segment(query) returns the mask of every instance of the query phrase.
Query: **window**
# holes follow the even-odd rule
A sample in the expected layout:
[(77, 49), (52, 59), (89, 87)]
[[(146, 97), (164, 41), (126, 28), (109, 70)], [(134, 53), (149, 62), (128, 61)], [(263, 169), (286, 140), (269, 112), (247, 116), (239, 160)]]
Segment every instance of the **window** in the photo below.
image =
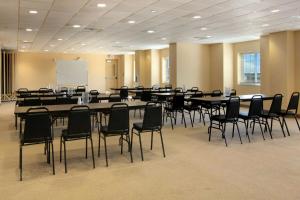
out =
[(256, 52), (254, 53), (244, 53), (240, 54), (240, 84), (255, 84), (259, 85), (260, 83), (261, 74), (260, 67), (260, 53)]
[(162, 83), (170, 83), (170, 70), (169, 61), (169, 57), (163, 57), (162, 60)]

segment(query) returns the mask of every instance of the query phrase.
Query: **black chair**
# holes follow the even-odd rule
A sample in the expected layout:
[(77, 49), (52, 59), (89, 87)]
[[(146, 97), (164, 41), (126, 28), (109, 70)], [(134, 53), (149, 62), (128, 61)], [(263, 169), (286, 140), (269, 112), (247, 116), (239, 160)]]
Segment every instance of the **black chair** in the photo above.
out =
[(70, 111), (69, 113), (68, 120), (68, 128), (63, 130), (62, 129), (62, 133), (60, 141), (60, 163), (62, 159), (62, 143), (64, 147), (64, 150), (65, 173), (67, 173), (67, 167), (66, 146), (66, 142), (69, 141), (80, 140), (85, 139), (86, 147), (86, 152), (85, 156), (87, 159), (87, 152), (88, 144), (87, 140), (90, 139), (91, 145), (92, 156), (93, 164), (93, 168), (95, 168), (95, 165), (94, 154), (92, 137), (91, 126), (91, 120), (89, 107), (85, 105), (81, 105), (77, 106), (73, 106)]
[(212, 97), (218, 97), (222, 95), (222, 91), (220, 90), (213, 90), (211, 94)]
[(99, 103), (99, 101), (98, 97), (99, 93), (97, 90), (92, 90), (89, 92), (90, 98), (90, 103)]
[(109, 97), (109, 102), (121, 102), (121, 100), (122, 100), (120, 95), (118, 94), (110, 94)]
[(263, 111), (263, 99), (261, 95), (254, 95), (251, 100), (250, 105), (248, 112), (240, 112), (239, 117), (239, 118), (243, 120), (242, 122), (245, 124), (246, 134), (248, 138), (248, 139), (250, 143), (250, 139), (248, 131), (249, 126), (249, 122), (253, 123), (252, 124), (252, 136), (254, 132), (255, 124), (257, 123), (259, 124), (262, 136), (265, 141), (264, 133), (263, 132), (262, 125), (260, 119), (261, 114)]
[(165, 89), (172, 89), (172, 85), (171, 84), (167, 84), (166, 86), (165, 84)]
[(68, 92), (68, 88), (66, 87), (61, 87), (60, 90), (61, 93), (67, 93)]
[(225, 133), (226, 131), (226, 125), (227, 123), (231, 123), (233, 124), (232, 135), (234, 135), (235, 125), (237, 128), (237, 129), (239, 136), (241, 144), (242, 144), (242, 141), (238, 125), (239, 112), (240, 108), (240, 101), (239, 97), (230, 97), (230, 98), (227, 103), (226, 113), (224, 115), (218, 114), (220, 115), (215, 115), (211, 116), (210, 121), (210, 125), (208, 129), (209, 135), (209, 142), (211, 139), (211, 130), (212, 128), (220, 130), (222, 134), (222, 138), (224, 138), (226, 146), (227, 146), (227, 142)]
[(174, 128), (173, 125), (173, 120), (171, 119), (174, 119), (174, 123), (176, 124), (177, 118), (177, 112), (181, 113), (182, 115), (182, 120), (184, 123), (186, 129), (186, 123), (184, 115), (184, 94), (182, 93), (177, 93), (172, 99), (169, 103), (167, 103), (164, 109), (163, 120), (163, 122), (166, 116), (166, 121), (168, 117), (170, 118), (171, 122), (172, 129)]
[[(200, 117), (199, 120), (200, 122), (202, 117), (204, 120), (204, 116), (203, 114), (199, 103), (196, 102), (198, 101), (188, 101), (184, 106), (184, 110), (188, 112), (189, 114), (192, 127), (193, 127), (193, 123), (194, 125), (196, 111), (199, 112)], [(195, 94), (191, 95), (191, 98), (200, 98), (204, 96), (202, 91), (199, 91), (195, 92)], [(191, 112), (193, 112), (193, 119), (191, 116)]]
[(85, 86), (78, 86), (75, 91), (77, 93), (82, 93), (86, 91), (86, 90)]
[(39, 93), (47, 93), (51, 91), (53, 92), (54, 91), (47, 88), (40, 88), (39, 91)]
[(137, 89), (135, 90), (139, 90), (139, 92), (136, 92), (136, 95), (132, 97), (134, 101), (135, 100), (141, 99), (141, 94), (144, 89), (144, 87), (143, 86), (139, 86), (135, 88)]
[(120, 90), (120, 94), (121, 100), (128, 100), (128, 87), (126, 86), (122, 86)]
[[(133, 127), (131, 133), (131, 148), (132, 150), (133, 137), (133, 133), (134, 133), (139, 136), (140, 149), (141, 153), (141, 157), (142, 161), (144, 160), (143, 153), (142, 143), (141, 138), (141, 133), (147, 132), (151, 132), (151, 149), (152, 151), (153, 143), (153, 133), (157, 131), (160, 135), (162, 148), (163, 152), (163, 156), (165, 157), (165, 152), (162, 134), (161, 130), (162, 128), (162, 105), (159, 103), (149, 102), (146, 104), (144, 117), (143, 122), (135, 123), (133, 123)], [(137, 131), (135, 133), (134, 129), (135, 130)]]
[(144, 90), (143, 92), (142, 90), (141, 97), (141, 101), (148, 102), (152, 100), (152, 96), (151, 91)]
[(41, 106), (41, 101), (39, 97), (26, 97), (21, 105), (24, 106)]
[(16, 92), (18, 96), (18, 97), (23, 98), (30, 96), (31, 94), (27, 88), (19, 88)]
[(237, 94), (236, 90), (235, 89), (231, 89), (230, 94), (230, 96), (236, 96)]
[(119, 143), (120, 141), (121, 147), (121, 154), (123, 154), (123, 141), (126, 141), (128, 144), (128, 150), (130, 153), (131, 162), (133, 162), (132, 156), (131, 145), (129, 134), (129, 112), (128, 105), (124, 103), (117, 103), (112, 105), (109, 111), (109, 121), (107, 126), (102, 126), (102, 124), (100, 124), (100, 128), (98, 128), (99, 137), (98, 152), (98, 156), (100, 156), (100, 144), (101, 136), (104, 140), (105, 151), (106, 165), (107, 167), (108, 165), (107, 151), (106, 138), (109, 137), (116, 136), (120, 136)]
[(23, 146), (39, 144), (46, 144), (46, 149), (47, 161), (50, 165), (50, 147), (51, 145), (52, 161), (52, 166), (53, 174), (55, 174), (54, 156), (53, 143), (53, 130), (52, 126), (51, 119), (48, 109), (44, 107), (41, 107), (37, 108), (32, 108), (28, 109), (28, 110), (24, 116), (25, 122), (24, 130), (22, 133), (22, 128), (21, 126), (20, 137), (20, 150), (19, 161), (20, 177), (20, 181), (22, 181), (22, 174), (23, 168), (22, 164), (23, 160), (22, 149)]
[(183, 92), (183, 88), (179, 87), (177, 87), (174, 89), (175, 93), (182, 93)]
[(192, 92), (196, 92), (200, 90), (199, 89), (198, 87), (192, 87), (190, 91)]
[(299, 121), (298, 123), (297, 116), (299, 100), (299, 97), (300, 93), (298, 92), (293, 92), (290, 99), (288, 106), (286, 110), (281, 110), (280, 115), (281, 115), (283, 119), (283, 123), (285, 126), (287, 130), (288, 135), (290, 135), (289, 131), (285, 118), (290, 116), (294, 118), (297, 124), (299, 130), (300, 130)]
[[(283, 98), (282, 94), (276, 94), (273, 98), (271, 105), (269, 110), (263, 110), (261, 116), (265, 125), (265, 131), (268, 130), (270, 135), (271, 139), (273, 138), (272, 134), (273, 124), (273, 120), (275, 120), (279, 121), (280, 126), (282, 130), (283, 136), (286, 137), (283, 127), (283, 121), (282, 123), (280, 119), (281, 115), (282, 98)], [(271, 127), (269, 124), (268, 120), (271, 120)]]

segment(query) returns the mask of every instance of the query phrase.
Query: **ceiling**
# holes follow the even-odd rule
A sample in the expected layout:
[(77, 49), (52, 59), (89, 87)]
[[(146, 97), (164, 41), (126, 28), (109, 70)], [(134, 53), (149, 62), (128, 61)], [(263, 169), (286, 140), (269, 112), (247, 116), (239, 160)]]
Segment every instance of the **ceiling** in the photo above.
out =
[[(134, 51), (138, 49), (159, 48), (166, 46), (170, 43), (176, 42), (210, 43), (243, 41), (257, 39), (260, 35), (283, 30), (300, 29), (300, 0), (294, 0), (0, 0), (0, 41), (3, 48), (17, 49), (23, 51), (76, 52), (102, 52), (117, 53)], [(99, 3), (106, 4), (106, 7), (97, 7)], [(38, 11), (38, 14), (30, 14), (29, 11)], [(80, 28), (73, 28), (73, 25), (80, 25)], [(202, 16), (195, 20), (194, 16)], [(156, 32), (148, 33), (149, 29)], [(127, 23), (135, 20), (134, 24)], [(33, 29), (27, 32), (26, 29)]]

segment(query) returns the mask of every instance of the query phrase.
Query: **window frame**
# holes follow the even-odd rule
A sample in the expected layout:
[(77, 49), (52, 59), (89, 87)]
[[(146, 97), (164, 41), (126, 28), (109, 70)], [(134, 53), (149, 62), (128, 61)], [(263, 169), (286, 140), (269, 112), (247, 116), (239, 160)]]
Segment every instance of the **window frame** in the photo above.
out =
[[(261, 84), (261, 55), (260, 51), (246, 51), (244, 52), (239, 52), (238, 55), (238, 85), (245, 86), (260, 86)], [(260, 58), (259, 62), (260, 66), (259, 67), (260, 69), (259, 74), (256, 66), (255, 73), (256, 81), (257, 79), (257, 77), (260, 73), (260, 78), (259, 82), (249, 82), (243, 81), (242, 77), (244, 76), (243, 69), (244, 67), (242, 61), (243, 63), (243, 55), (245, 55), (246, 54), (259, 54)]]
[[(161, 80), (162, 84), (170, 84), (171, 80), (170, 79), (170, 72), (171, 74), (170, 69), (170, 60), (169, 56), (165, 56), (161, 58), (161, 67), (162, 65), (161, 72)], [(164, 69), (165, 71), (164, 61), (165, 63), (167, 59), (168, 61), (168, 68), (169, 80), (166, 81), (166, 78), (164, 76), (165, 74)]]

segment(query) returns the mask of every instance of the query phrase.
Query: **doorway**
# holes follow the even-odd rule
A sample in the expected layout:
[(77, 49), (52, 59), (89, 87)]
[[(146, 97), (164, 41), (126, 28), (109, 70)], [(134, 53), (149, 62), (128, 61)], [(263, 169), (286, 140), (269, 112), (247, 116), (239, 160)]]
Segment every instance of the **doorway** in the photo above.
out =
[(105, 70), (105, 75), (106, 91), (109, 91), (111, 87), (112, 88), (116, 88), (118, 84), (118, 60), (116, 59), (106, 59)]

